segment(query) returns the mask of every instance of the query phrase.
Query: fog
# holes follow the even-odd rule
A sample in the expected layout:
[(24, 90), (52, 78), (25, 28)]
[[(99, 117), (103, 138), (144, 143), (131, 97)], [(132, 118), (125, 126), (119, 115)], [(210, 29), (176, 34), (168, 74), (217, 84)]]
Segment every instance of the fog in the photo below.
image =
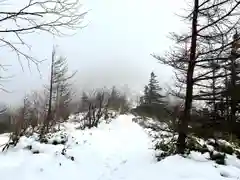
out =
[(154, 52), (162, 54), (167, 50), (172, 43), (167, 36), (169, 32), (176, 31), (180, 31), (183, 27), (182, 22), (179, 21), (180, 18), (174, 14), (180, 10), (182, 4), (182, 0), (175, 1), (171, 0), (167, 1), (151, 0), (84, 0), (83, 4), (85, 8), (90, 10), (84, 21), (84, 25), (88, 25), (71, 36), (62, 38), (54, 37), (44, 33), (38, 34), (26, 35), (25, 41), (32, 46), (29, 53), (40, 60), (45, 59), (39, 66), (39, 72), (34, 64), (30, 64), (30, 70), (26, 61), (22, 61), (24, 69), (23, 71), (14, 53), (2, 48), (0, 57), (3, 63), (11, 65), (6, 72), (1, 73), (6, 76), (12, 76), (10, 79), (2, 81), (3, 86), (11, 93), (1, 92), (1, 101), (12, 104), (19, 102), (26, 93), (36, 89), (41, 89), (44, 84), (48, 83), (49, 69), (52, 47), (57, 45), (57, 54), (67, 57), (70, 71), (78, 71), (74, 79), (74, 88), (78, 91), (105, 86), (109, 87), (113, 85), (121, 87), (127, 85), (132, 91), (137, 93), (142, 91), (143, 87), (148, 81), (151, 71), (153, 71), (158, 75), (158, 79), (163, 86), (172, 82), (172, 74), (171, 69), (159, 64), (150, 54)]

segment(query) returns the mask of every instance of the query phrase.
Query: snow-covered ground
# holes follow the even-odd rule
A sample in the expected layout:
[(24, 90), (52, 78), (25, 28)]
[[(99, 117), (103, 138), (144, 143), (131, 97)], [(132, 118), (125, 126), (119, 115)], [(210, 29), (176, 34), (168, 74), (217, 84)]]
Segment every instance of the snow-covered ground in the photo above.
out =
[[(178, 180), (182, 179), (193, 180), (214, 180), (229, 179), (236, 180), (240, 178), (240, 161), (236, 158), (230, 155), (227, 159), (227, 166), (218, 165), (213, 162), (206, 159), (205, 155), (193, 151), (187, 159), (177, 155), (169, 157), (159, 162), (156, 161), (151, 139), (143, 128), (136, 123), (132, 121), (133, 115), (122, 115), (108, 123), (101, 123), (98, 128), (82, 130), (76, 130), (77, 125), (76, 122), (69, 122), (64, 124), (68, 140), (66, 147), (66, 156), (61, 154), (64, 145), (41, 144), (32, 138), (21, 138), (20, 142), (15, 148), (11, 148), (6, 152), (0, 152), (0, 179), (7, 180), (87, 180), (157, 180), (161, 179), (166, 180)], [(0, 135), (0, 143), (2, 144), (7, 141), (7, 134)], [(29, 145), (33, 146), (31, 151), (25, 148)], [(37, 150), (41, 153), (33, 154)], [(73, 156), (74, 159), (68, 158)]]

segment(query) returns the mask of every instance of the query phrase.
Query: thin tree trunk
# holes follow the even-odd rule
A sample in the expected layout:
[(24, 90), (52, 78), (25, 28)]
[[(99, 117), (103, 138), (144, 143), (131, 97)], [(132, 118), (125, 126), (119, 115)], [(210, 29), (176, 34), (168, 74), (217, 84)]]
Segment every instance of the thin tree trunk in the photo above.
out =
[(185, 105), (183, 117), (180, 117), (180, 122), (179, 135), (177, 143), (177, 152), (181, 154), (183, 154), (185, 150), (186, 144), (187, 131), (188, 127), (188, 123), (190, 120), (190, 111), (192, 106), (193, 90), (193, 76), (195, 64), (196, 49), (197, 35), (197, 22), (198, 16), (199, 0), (195, 0), (194, 2), (194, 6), (192, 24), (192, 33), (191, 44), (190, 57), (188, 66), (187, 77), (187, 83), (186, 92)]
[[(225, 115), (227, 122), (229, 119), (229, 96), (227, 92), (226, 95), (226, 104), (225, 102), (226, 111)], [(230, 88), (228, 86), (228, 81), (227, 70), (225, 67), (225, 75), (226, 73), (225, 82), (225, 89), (226, 89)], [(226, 65), (227, 67), (227, 64)]]
[(230, 101), (231, 107), (231, 114), (230, 118), (231, 120), (230, 124), (231, 132), (234, 132), (235, 127), (234, 125), (236, 121), (237, 102), (236, 101), (236, 69), (235, 65), (236, 57), (232, 52), (231, 57), (231, 94), (230, 92), (231, 99), (231, 103)]
[[(213, 113), (214, 111), (213, 117), (214, 122), (216, 119), (217, 114), (216, 103), (216, 86), (215, 88), (216, 84), (216, 79), (214, 78), (212, 80), (212, 89), (213, 93), (212, 91), (213, 95)], [(213, 77), (215, 77), (216, 73), (216, 70), (214, 66), (213, 69), (214, 67), (213, 72)]]
[(52, 53), (51, 69), (50, 80), (50, 85), (48, 105), (47, 116), (45, 120), (44, 119), (44, 124), (42, 128), (41, 137), (39, 138), (42, 138), (43, 134), (45, 134), (47, 130), (48, 132), (49, 128), (49, 124), (51, 119), (52, 111), (52, 103), (53, 87), (53, 77), (54, 73), (53, 75), (54, 71), (53, 73), (54, 66), (55, 50), (53, 50)]

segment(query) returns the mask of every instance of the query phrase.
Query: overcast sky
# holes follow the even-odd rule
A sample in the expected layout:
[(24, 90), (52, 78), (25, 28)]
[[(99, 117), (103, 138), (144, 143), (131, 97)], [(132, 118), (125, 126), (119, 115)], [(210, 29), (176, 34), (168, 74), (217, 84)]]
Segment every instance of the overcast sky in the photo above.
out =
[(37, 34), (26, 36), (25, 40), (32, 45), (31, 55), (41, 59), (49, 59), (40, 65), (41, 76), (33, 66), (30, 72), (26, 65), (23, 72), (19, 63), (13, 53), (7, 51), (1, 50), (1, 62), (13, 65), (2, 75), (14, 75), (11, 79), (2, 83), (8, 91), (12, 91), (12, 93), (1, 92), (1, 101), (12, 103), (19, 102), (25, 93), (35, 89), (40, 89), (45, 82), (46, 84), (49, 76), (49, 64), (53, 45), (57, 45), (57, 53), (68, 58), (69, 67), (71, 71), (78, 70), (75, 80), (77, 89), (82, 90), (96, 87), (118, 85), (116, 86), (128, 85), (131, 90), (139, 92), (148, 81), (150, 73), (152, 70), (158, 75), (158, 79), (162, 84), (169, 83), (172, 75), (170, 69), (157, 63), (155, 59), (150, 56), (150, 53), (162, 53), (169, 48), (172, 42), (167, 37), (168, 33), (173, 31), (178, 32), (183, 28), (182, 21), (173, 13), (178, 13), (183, 6), (184, 0), (169, 0), (165, 1), (155, 0), (83, 0), (84, 6), (91, 10), (86, 18), (85, 22), (89, 22), (89, 25), (83, 29), (78, 31), (76, 35), (64, 38), (54, 38), (45, 34)]

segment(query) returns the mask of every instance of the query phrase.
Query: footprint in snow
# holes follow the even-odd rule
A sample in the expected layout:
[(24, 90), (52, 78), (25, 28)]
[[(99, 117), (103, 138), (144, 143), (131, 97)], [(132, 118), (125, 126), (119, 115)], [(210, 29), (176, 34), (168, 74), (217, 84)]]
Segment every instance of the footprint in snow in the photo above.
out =
[(126, 160), (124, 160), (120, 163), (123, 164), (124, 164), (128, 161)]
[(117, 166), (116, 168), (115, 168), (112, 170), (113, 172), (118, 170)]
[(229, 178), (230, 176), (231, 175), (226, 172), (220, 172), (220, 174), (222, 177)]

